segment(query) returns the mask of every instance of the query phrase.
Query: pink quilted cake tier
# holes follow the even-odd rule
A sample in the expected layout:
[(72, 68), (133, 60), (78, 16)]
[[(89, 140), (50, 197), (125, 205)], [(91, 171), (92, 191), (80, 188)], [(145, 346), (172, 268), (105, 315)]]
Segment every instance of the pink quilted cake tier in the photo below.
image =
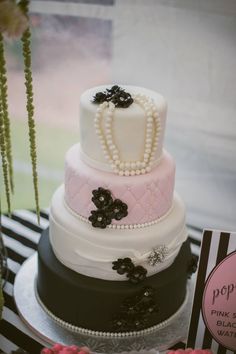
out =
[(159, 164), (149, 174), (134, 176), (119, 176), (112, 173), (97, 170), (87, 165), (81, 160), (79, 150), (79, 144), (71, 147), (66, 155), (65, 168), (65, 202), (70, 209), (81, 216), (87, 219), (90, 215), (92, 210), (97, 209), (92, 200), (92, 191), (96, 190), (100, 187), (107, 189), (111, 192), (113, 199), (119, 199), (128, 205), (128, 215), (119, 221), (113, 220), (111, 224), (121, 224), (125, 225), (134, 224), (141, 224), (157, 220), (169, 211), (172, 205), (175, 177), (175, 164), (173, 159), (165, 150)]

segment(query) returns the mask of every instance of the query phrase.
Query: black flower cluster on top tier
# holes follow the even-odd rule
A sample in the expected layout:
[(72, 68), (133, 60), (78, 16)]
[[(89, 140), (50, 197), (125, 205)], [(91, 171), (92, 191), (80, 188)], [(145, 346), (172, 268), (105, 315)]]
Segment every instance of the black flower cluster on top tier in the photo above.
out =
[(127, 277), (131, 283), (136, 284), (140, 283), (141, 282), (146, 279), (147, 271), (145, 268), (139, 265), (135, 266), (130, 258), (124, 258), (122, 259), (120, 258), (116, 261), (112, 262), (113, 266), (112, 269), (117, 271), (117, 273), (121, 275), (126, 274)]
[(111, 102), (116, 106), (114, 107), (123, 108), (127, 108), (133, 103), (133, 99), (129, 93), (125, 92), (126, 91), (117, 85), (115, 85), (110, 88), (112, 89), (106, 89), (106, 91), (104, 92), (99, 92), (94, 95), (92, 103), (100, 104), (106, 101), (107, 102)]
[(112, 221), (112, 219), (119, 220), (128, 215), (128, 206), (123, 202), (119, 199), (113, 200), (112, 196), (110, 191), (101, 187), (96, 190), (91, 191), (93, 195), (92, 200), (98, 210), (92, 210), (90, 215), (88, 219), (91, 221), (93, 227), (106, 228)]
[(121, 305), (120, 310), (114, 317), (112, 323), (113, 330), (118, 332), (131, 331), (136, 331), (141, 330), (147, 327), (149, 321), (151, 316), (157, 313), (159, 310), (155, 300), (155, 290), (151, 287), (146, 287), (142, 289), (142, 290), (132, 297), (126, 298)]
[(192, 255), (191, 260), (189, 262), (187, 271), (188, 275), (188, 278), (191, 278), (192, 274), (196, 272), (198, 267), (198, 263), (199, 257), (196, 255)]

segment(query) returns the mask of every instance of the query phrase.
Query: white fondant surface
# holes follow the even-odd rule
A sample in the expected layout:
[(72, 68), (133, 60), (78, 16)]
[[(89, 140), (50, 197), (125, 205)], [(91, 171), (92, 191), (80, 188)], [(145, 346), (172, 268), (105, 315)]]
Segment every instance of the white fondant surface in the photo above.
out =
[(91, 210), (97, 209), (92, 201), (92, 191), (96, 190), (100, 187), (110, 190), (114, 199), (121, 199), (128, 207), (128, 215), (120, 221), (113, 220), (112, 224), (134, 224), (150, 222), (159, 218), (168, 212), (171, 207), (173, 200), (173, 194), (175, 178), (175, 164), (173, 158), (164, 150), (163, 156), (159, 165), (154, 168), (150, 173), (137, 176), (124, 176), (112, 175), (110, 173), (94, 169), (82, 161), (79, 155), (79, 146), (78, 144), (71, 147), (66, 155), (65, 172), (65, 199), (68, 205), (73, 211), (82, 216), (88, 218), (91, 214)]
[[(113, 135), (114, 140), (119, 151), (121, 160), (126, 162), (135, 161), (140, 161), (143, 155), (145, 142), (146, 120), (144, 111), (137, 103), (133, 103), (127, 108), (116, 108), (114, 112)], [(79, 123), (80, 141), (83, 154), (87, 163), (91, 164), (91, 166), (102, 170), (113, 171), (105, 158), (98, 138), (94, 126), (94, 119), (98, 105), (91, 102), (95, 94), (100, 91), (104, 91), (112, 85), (94, 87), (84, 92), (80, 99), (80, 110)], [(143, 94), (153, 99), (158, 111), (161, 125), (158, 147), (155, 155), (154, 166), (161, 157), (165, 127), (167, 110), (167, 104), (163, 96), (151, 90), (134, 86), (121, 85), (121, 87), (131, 94)]]
[[(112, 262), (119, 258), (130, 257), (136, 265), (143, 265), (148, 271), (148, 276), (156, 273), (166, 268), (172, 263), (178, 252), (180, 247), (187, 237), (187, 231), (185, 225), (185, 207), (180, 198), (176, 194), (174, 197), (172, 210), (167, 215), (161, 218), (159, 222), (146, 228), (123, 230), (106, 228), (106, 229), (93, 228), (92, 225), (80, 220), (65, 207), (64, 194), (64, 186), (62, 185), (55, 193), (52, 200), (50, 215), (50, 240), (54, 251), (57, 257), (63, 264), (81, 274), (97, 278), (109, 280), (126, 280), (126, 275), (118, 275), (116, 271), (112, 270)], [(164, 262), (155, 267), (149, 266), (146, 260), (148, 255), (153, 248), (165, 244), (169, 249), (169, 254)]]

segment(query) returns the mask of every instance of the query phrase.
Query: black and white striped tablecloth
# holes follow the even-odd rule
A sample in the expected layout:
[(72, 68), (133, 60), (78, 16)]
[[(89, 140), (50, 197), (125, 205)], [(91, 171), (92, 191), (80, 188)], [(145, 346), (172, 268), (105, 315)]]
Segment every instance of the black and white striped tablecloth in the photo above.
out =
[[(4, 297), (5, 301), (2, 319), (0, 322), (0, 351), (6, 353), (10, 353), (20, 347), (32, 354), (39, 354), (43, 346), (43, 341), (32, 332), (22, 321), (18, 315), (14, 301), (13, 294), (14, 279), (24, 261), (36, 251), (38, 243), (42, 230), (48, 227), (48, 215), (47, 211), (42, 211), (41, 214), (40, 226), (38, 226), (36, 214), (33, 212), (25, 210), (21, 210), (13, 212), (12, 217), (2, 216), (2, 230), (4, 243), (7, 249), (9, 274), (4, 289)], [(192, 250), (194, 254), (199, 254), (201, 234), (202, 234), (200, 229), (191, 226), (189, 227)]]

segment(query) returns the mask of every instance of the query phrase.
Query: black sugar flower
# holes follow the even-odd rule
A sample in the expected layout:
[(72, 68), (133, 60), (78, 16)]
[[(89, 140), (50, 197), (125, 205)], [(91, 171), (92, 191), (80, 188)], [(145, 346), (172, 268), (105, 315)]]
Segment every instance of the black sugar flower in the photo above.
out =
[(126, 108), (130, 106), (133, 102), (133, 99), (130, 94), (123, 91), (118, 91), (113, 97), (111, 100), (114, 104), (117, 107)]
[(155, 302), (153, 301), (151, 301), (148, 307), (145, 312), (145, 314), (149, 316), (149, 315), (158, 313), (159, 312), (159, 308)]
[(155, 301), (154, 302), (155, 291), (153, 288), (149, 287), (145, 287), (138, 293), (135, 299), (136, 305), (136, 307), (139, 313), (145, 314), (148, 315), (155, 313), (158, 311), (158, 308)]
[(145, 268), (139, 265), (137, 266), (135, 266), (127, 275), (128, 278), (131, 283), (136, 284), (141, 282), (146, 279), (147, 271)]
[(119, 86), (117, 85), (115, 85), (113, 86), (109, 89), (106, 89), (108, 98), (110, 97), (111, 98), (116, 94), (119, 92), (123, 92), (125, 90), (123, 89)]
[(125, 298), (120, 307), (120, 311), (114, 316), (112, 325), (115, 331), (138, 331), (148, 327), (148, 323), (150, 319), (154, 315), (158, 312), (158, 307), (154, 297), (155, 291), (152, 287), (145, 287), (131, 297)]
[(113, 200), (112, 196), (110, 191), (101, 187), (96, 190), (92, 190), (92, 200), (95, 205), (98, 209), (95, 211), (91, 211), (91, 214), (88, 219), (92, 222), (92, 226), (97, 227), (104, 228), (111, 223), (111, 219), (119, 220), (128, 215), (128, 206), (120, 200), (118, 199)]
[(109, 213), (110, 213), (112, 218), (116, 220), (120, 220), (128, 215), (128, 208), (127, 204), (123, 203), (121, 200), (117, 199), (115, 199), (111, 205), (109, 207)]
[(146, 317), (142, 317), (138, 316), (138, 317), (133, 319), (132, 324), (132, 329), (135, 330), (140, 330), (145, 328), (146, 326), (147, 328), (147, 321)]
[(92, 200), (95, 205), (98, 209), (104, 209), (110, 205), (111, 205), (113, 200), (110, 191), (105, 189), (101, 187), (100, 186), (97, 190), (93, 190), (92, 193), (93, 195)]
[(129, 93), (125, 92), (126, 91), (117, 85), (115, 85), (110, 88), (105, 90), (107, 91), (103, 92), (97, 92), (93, 98), (92, 102), (98, 104), (100, 104), (106, 101), (106, 102), (110, 102), (111, 101), (116, 107), (125, 108), (129, 107), (133, 102), (133, 99)]
[(152, 297), (146, 298), (147, 297), (141, 298), (136, 297), (132, 298), (129, 298), (125, 299), (121, 307), (121, 310), (129, 316), (134, 316), (136, 317), (141, 315), (145, 317), (149, 317), (149, 316), (158, 312), (158, 307), (156, 303), (153, 299)]
[[(127, 257), (122, 259), (120, 258), (116, 261), (112, 262), (113, 266), (112, 269), (116, 270), (118, 274), (122, 275), (126, 273), (126, 275), (130, 282), (134, 284), (137, 284), (141, 282), (146, 279), (147, 271), (145, 268), (139, 265), (135, 266), (131, 259)], [(143, 294), (140, 295), (144, 296)]]
[(106, 93), (102, 92), (97, 92), (93, 98), (93, 101), (91, 102), (98, 104), (100, 104), (106, 101), (107, 100), (107, 96)]
[(149, 298), (154, 296), (155, 294), (155, 290), (151, 287), (146, 287), (142, 289), (139, 295), (139, 296), (141, 299), (144, 298)]
[(106, 228), (107, 225), (111, 224), (111, 219), (110, 215), (105, 212), (104, 210), (98, 210), (100, 209), (91, 211), (91, 215), (89, 217), (89, 221), (91, 221), (93, 227), (104, 228)]
[(114, 318), (112, 322), (112, 326), (115, 331), (119, 332), (123, 332), (128, 330), (129, 328), (129, 321), (124, 317), (128, 317), (121, 314), (115, 317)]
[(127, 298), (123, 303), (121, 306), (121, 310), (129, 316), (137, 316), (139, 313), (139, 309), (135, 302), (133, 298)]
[(151, 297), (150, 299), (149, 297), (148, 302), (146, 298), (143, 299), (138, 303), (137, 308), (138, 313), (148, 317), (152, 314), (153, 314), (157, 313), (159, 309), (158, 308), (157, 304), (155, 302)]
[(113, 266), (112, 269), (116, 270), (118, 274), (123, 275), (123, 274), (128, 273), (134, 269), (134, 265), (129, 257), (121, 259), (120, 257), (117, 261), (112, 262)]

